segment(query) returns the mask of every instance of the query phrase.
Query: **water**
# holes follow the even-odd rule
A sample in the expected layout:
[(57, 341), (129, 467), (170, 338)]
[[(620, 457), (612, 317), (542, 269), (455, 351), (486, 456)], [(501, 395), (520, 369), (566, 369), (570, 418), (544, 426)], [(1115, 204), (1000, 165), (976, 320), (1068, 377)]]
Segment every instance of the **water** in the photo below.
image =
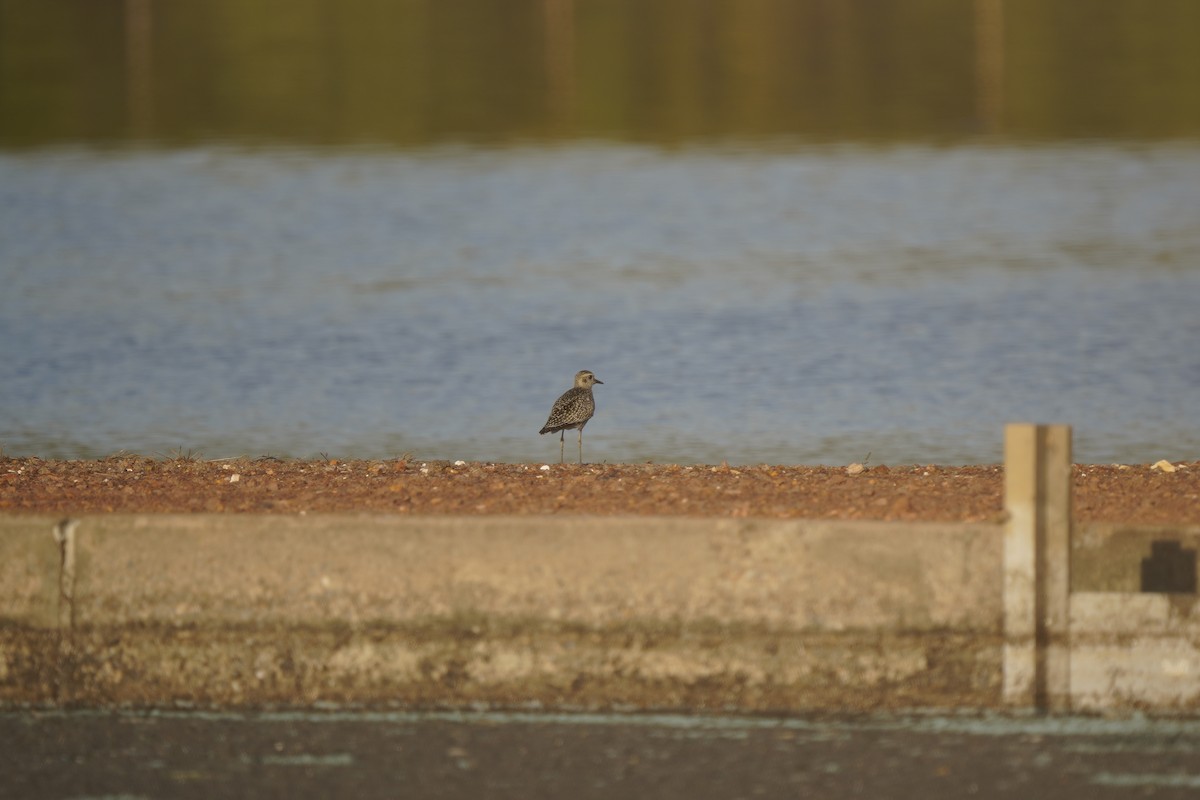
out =
[(695, 0), (495, 0), (279, 3), (272, 0), (0, 0), (0, 448), (7, 454), (94, 458), (111, 453), (435, 458), (552, 461), (555, 442), (536, 435), (553, 401), (582, 367), (599, 375), (598, 414), (585, 433), (588, 459), (615, 462), (944, 463), (1000, 461), (1002, 425), (1013, 420), (1073, 423), (1079, 460), (1135, 462), (1200, 458), (1200, 5), (1191, 0), (973, 0)]
[(1093, 798), (1124, 789), (1122, 796), (1187, 797), (1200, 786), (1199, 727), (1194, 719), (1100, 718), (979, 713), (838, 714), (774, 717), (655, 714), (367, 711), (344, 709), (245, 712), (145, 710), (49, 710), (0, 712), (0, 730), (7, 746), (0, 751), (0, 784), (10, 796), (103, 797), (331, 797), (396, 797), (398, 785), (406, 796), (465, 798), (492, 796), (532, 798), (687, 797), (1013, 797)]
[(147, 454), (391, 457), (543, 462), (556, 456), (551, 438), (536, 436), (551, 403), (580, 368), (596, 371), (598, 411), (584, 438), (589, 461), (844, 463), (967, 463), (1000, 461), (1002, 425), (1011, 421), (1056, 421), (1076, 425), (1076, 459), (1097, 462), (1195, 459), (1200, 440), (1200, 147), (1184, 143), (1149, 145), (723, 148), (672, 149), (583, 142), (555, 147), (423, 149), (417, 152), (221, 147), (115, 152), (75, 149), (0, 155), (0, 442), (7, 453), (89, 458), (123, 450)]

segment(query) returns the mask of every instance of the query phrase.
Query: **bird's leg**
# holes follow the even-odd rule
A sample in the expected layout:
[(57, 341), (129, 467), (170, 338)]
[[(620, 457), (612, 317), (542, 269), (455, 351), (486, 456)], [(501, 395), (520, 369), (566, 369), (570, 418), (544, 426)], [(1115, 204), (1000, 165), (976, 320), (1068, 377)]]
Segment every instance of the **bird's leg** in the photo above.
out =
[(565, 443), (564, 445), (565, 430), (560, 431), (560, 464), (564, 463), (564, 453)]
[(580, 426), (579, 431), (579, 439), (578, 443), (579, 447), (579, 462), (582, 466), (582, 431), (584, 427)]

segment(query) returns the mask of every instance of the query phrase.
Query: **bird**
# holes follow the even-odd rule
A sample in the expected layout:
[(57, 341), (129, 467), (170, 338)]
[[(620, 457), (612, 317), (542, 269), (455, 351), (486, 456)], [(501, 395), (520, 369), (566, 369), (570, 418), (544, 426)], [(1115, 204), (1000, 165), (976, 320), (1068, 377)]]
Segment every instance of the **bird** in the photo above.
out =
[(562, 394), (554, 403), (546, 423), (538, 433), (542, 434), (560, 432), (560, 463), (564, 462), (564, 445), (565, 429), (579, 429), (579, 463), (582, 464), (582, 432), (584, 427), (594, 414), (595, 406), (592, 387), (597, 384), (604, 384), (589, 370), (582, 370), (575, 374), (573, 387)]

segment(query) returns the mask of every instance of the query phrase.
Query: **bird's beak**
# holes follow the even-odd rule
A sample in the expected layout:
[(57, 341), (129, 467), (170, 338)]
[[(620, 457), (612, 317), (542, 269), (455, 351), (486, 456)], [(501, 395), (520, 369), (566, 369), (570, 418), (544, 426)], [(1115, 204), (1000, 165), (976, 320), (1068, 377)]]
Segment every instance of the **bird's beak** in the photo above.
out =
[(602, 384), (605, 382), (598, 380), (600, 379), (595, 379), (595, 383), (598, 384)]

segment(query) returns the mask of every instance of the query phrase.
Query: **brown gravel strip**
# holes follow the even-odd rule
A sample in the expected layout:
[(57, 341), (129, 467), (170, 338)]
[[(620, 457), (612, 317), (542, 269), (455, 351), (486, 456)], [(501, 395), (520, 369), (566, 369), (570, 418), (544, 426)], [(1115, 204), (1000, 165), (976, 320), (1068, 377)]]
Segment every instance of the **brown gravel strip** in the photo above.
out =
[[(1003, 469), (999, 465), (956, 467), (934, 466), (871, 466), (855, 475), (843, 467), (780, 466), (580, 465), (497, 464), (432, 461), (319, 460), (152, 458), (124, 454), (98, 460), (48, 461), (34, 457), (0, 457), (0, 513), (39, 513), (254, 512), (261, 513), (352, 512), (415, 514), (636, 514), (833, 519), (972, 521), (997, 519), (1002, 511)], [(1200, 462), (1175, 464), (1173, 473), (1145, 465), (1076, 465), (1074, 472), (1076, 513), (1079, 520), (1149, 524), (1200, 524)]]

